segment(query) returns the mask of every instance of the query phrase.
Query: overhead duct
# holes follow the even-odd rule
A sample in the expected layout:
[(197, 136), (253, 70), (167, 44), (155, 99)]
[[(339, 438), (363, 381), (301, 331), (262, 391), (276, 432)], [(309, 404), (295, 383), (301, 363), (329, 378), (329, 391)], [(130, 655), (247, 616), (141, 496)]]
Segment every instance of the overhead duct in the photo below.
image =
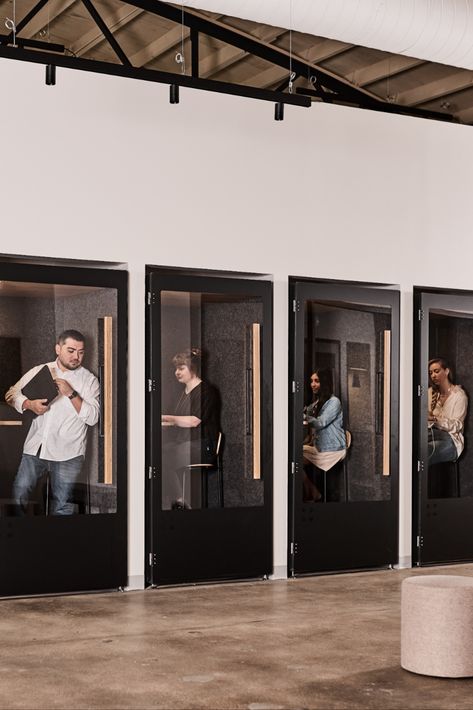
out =
[(185, 4), (190, 7), (206, 10), (278, 27), (291, 28), (296, 31), (421, 59), (473, 70), (473, 2), (466, 0), (340, 0), (187, 0)]

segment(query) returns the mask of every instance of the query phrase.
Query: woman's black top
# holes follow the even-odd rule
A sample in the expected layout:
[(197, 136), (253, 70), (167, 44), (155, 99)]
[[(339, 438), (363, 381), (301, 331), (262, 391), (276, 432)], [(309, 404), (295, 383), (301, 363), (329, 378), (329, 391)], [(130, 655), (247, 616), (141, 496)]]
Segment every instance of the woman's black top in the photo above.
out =
[(195, 416), (201, 420), (200, 426), (192, 427), (176, 427), (174, 431), (176, 443), (191, 441), (193, 445), (200, 444), (203, 456), (213, 456), (215, 452), (220, 425), (220, 397), (217, 389), (212, 385), (203, 381), (187, 394), (184, 391), (178, 401), (174, 414), (178, 416)]

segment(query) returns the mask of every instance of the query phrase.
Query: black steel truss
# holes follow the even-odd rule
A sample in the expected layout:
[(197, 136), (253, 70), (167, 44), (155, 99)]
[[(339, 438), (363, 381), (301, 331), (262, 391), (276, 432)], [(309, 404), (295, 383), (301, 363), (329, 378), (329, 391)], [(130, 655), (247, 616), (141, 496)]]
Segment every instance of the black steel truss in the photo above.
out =
[(139, 68), (64, 55), (60, 55), (8, 46), (0, 45), (0, 57), (41, 64), (50, 65), (91, 72), (142, 80), (171, 85), (177, 85), (192, 88), (274, 102), (280, 101), (289, 104), (306, 107), (311, 105), (311, 98), (294, 94), (277, 93), (273, 91), (250, 87), (244, 87), (234, 84), (200, 78), (179, 74)]
[[(311, 105), (312, 99), (373, 110), (447, 121), (455, 121), (452, 115), (403, 106), (380, 99), (321, 68), (287, 52), (204, 16), (195, 11), (175, 6), (161, 0), (127, 0), (127, 4), (149, 13), (161, 16), (179, 25), (183, 24), (190, 29), (191, 53), (191, 75), (134, 67), (98, 12), (92, 0), (81, 0), (99, 29), (118, 57), (120, 64), (93, 60), (68, 55), (65, 46), (24, 38), (18, 36), (49, 1), (39, 0), (17, 25), (15, 35), (0, 35), (0, 57), (118, 76), (241, 96), (279, 103), (285, 103), (307, 107)], [(199, 37), (202, 33), (289, 71), (287, 78), (272, 90), (207, 79), (199, 78)], [(306, 77), (310, 88), (298, 87), (295, 92), (289, 91), (291, 71), (295, 77)]]

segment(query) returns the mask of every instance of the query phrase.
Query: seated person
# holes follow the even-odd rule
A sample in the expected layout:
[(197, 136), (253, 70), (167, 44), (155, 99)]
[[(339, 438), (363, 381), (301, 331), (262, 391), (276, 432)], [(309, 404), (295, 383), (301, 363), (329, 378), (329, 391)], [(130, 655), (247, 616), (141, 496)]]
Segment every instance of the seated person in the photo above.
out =
[[(343, 415), (341, 402), (333, 393), (333, 386), (331, 370), (325, 369), (315, 369), (311, 376), (310, 381), (313, 397), (312, 403), (305, 408), (304, 421), (309, 427), (308, 442), (303, 445), (303, 457), (304, 469), (309, 463), (324, 471), (328, 471), (346, 456), (347, 445), (343, 422)], [(321, 499), (321, 493), (306, 471), (304, 470), (304, 501), (317, 501)]]
[(464, 423), (468, 406), (468, 398), (462, 387), (454, 383), (451, 369), (445, 359), (441, 357), (435, 357), (428, 362), (430, 383), (428, 394), (428, 423), (429, 427), (428, 446), (428, 456), (429, 466), (441, 462), (453, 462), (458, 459), (464, 449)]

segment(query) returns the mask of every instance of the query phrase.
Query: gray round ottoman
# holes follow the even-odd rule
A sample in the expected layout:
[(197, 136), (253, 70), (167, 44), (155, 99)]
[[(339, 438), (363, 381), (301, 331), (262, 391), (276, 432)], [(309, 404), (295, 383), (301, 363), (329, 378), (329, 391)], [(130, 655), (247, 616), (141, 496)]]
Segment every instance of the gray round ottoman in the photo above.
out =
[(401, 603), (401, 665), (404, 669), (420, 674), (444, 677), (462, 677), (473, 676), (473, 578), (453, 575), (420, 575), (405, 579), (402, 584)]

